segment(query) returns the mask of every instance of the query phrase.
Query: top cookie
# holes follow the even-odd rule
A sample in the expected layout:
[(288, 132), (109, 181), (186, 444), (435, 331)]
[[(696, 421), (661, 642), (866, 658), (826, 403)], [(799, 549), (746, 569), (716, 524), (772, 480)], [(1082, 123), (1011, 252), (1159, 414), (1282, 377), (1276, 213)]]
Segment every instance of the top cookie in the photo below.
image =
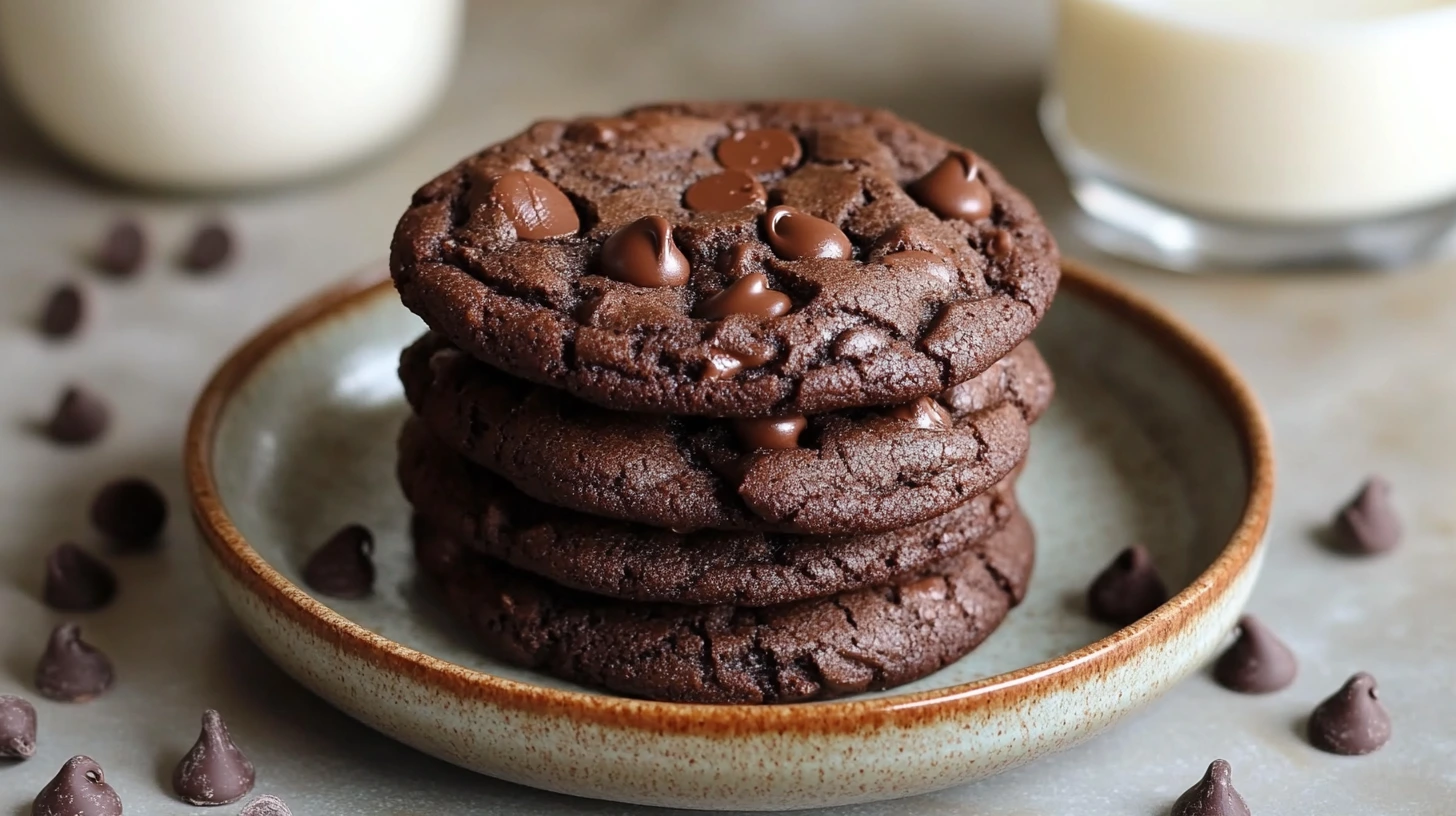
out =
[(970, 379), (1019, 344), (1040, 320), (1054, 295), (1059, 273), (1055, 243), (1030, 204), (987, 161), (886, 112), (834, 102), (658, 104), (616, 117), (543, 122), (474, 156), (422, 187), (396, 229), (390, 266), (404, 302), (461, 349), (500, 369), (618, 410), (743, 417), (801, 414), (906, 402)]

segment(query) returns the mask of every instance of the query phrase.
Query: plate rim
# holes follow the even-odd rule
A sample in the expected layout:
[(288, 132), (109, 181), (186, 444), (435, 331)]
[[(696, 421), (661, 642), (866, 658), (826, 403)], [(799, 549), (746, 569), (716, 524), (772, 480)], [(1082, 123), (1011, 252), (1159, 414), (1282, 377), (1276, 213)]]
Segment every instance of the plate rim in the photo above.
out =
[(459, 665), (390, 640), (338, 614), (289, 581), (249, 545), (224, 508), (215, 476), (214, 450), (220, 422), (232, 400), (271, 357), (298, 336), (362, 307), (393, 288), (390, 277), (376, 265), (322, 290), (277, 317), (231, 352), (208, 380), (191, 411), (184, 444), (184, 472), (190, 507), (206, 548), (218, 563), (266, 606), (382, 670), (400, 674), (454, 696), (525, 712), (563, 715), (609, 726), (692, 736), (854, 732), (869, 725), (911, 727), (925, 721), (952, 718), (965, 709), (1014, 704), (1017, 700), (1069, 685), (1088, 673), (1097, 674), (1175, 636), (1181, 623), (1230, 588), (1258, 559), (1268, 526), (1274, 486), (1273, 442), (1269, 422), (1253, 391), (1232, 363), (1196, 330), (1147, 297), (1075, 260), (1062, 260), (1062, 287), (1125, 319), (1141, 331), (1165, 341), (1159, 345), (1178, 358), (1212, 392), (1239, 432), (1248, 464), (1248, 491), (1239, 523), (1215, 560), (1183, 589), (1147, 617), (1076, 650), (1014, 671), (938, 689), (870, 698), (760, 706), (718, 705), (662, 702), (555, 688), (507, 678)]

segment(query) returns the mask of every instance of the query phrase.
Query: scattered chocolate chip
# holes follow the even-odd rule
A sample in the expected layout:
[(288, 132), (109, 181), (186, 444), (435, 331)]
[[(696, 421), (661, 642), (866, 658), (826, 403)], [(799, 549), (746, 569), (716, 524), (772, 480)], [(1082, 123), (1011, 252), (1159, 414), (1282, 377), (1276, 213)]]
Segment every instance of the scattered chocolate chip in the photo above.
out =
[(884, 412), (890, 417), (908, 422), (916, 427), (924, 429), (949, 430), (954, 426), (950, 412), (932, 397), (922, 397), (913, 401), (889, 408)]
[(1178, 798), (1170, 812), (1170, 816), (1251, 816), (1250, 811), (1242, 797), (1233, 787), (1231, 777), (1231, 766), (1224, 760), (1218, 759), (1211, 763), (1202, 779)]
[(943, 218), (961, 220), (972, 223), (991, 215), (991, 195), (979, 177), (979, 169), (974, 156), (964, 151), (953, 151), (926, 175), (909, 185), (907, 189), (911, 196)]
[(114, 481), (102, 488), (93, 501), (90, 516), (93, 524), (119, 551), (132, 552), (147, 549), (157, 542), (165, 526), (167, 517), (167, 503), (165, 498), (153, 484), (139, 477), (129, 477)]
[(374, 540), (372, 533), (362, 525), (352, 524), (341, 529), (312, 554), (306, 565), (303, 574), (306, 585), (323, 594), (340, 599), (357, 599), (365, 597), (371, 592), (375, 577), (375, 571), (372, 559)]
[(122, 816), (123, 806), (118, 794), (106, 783), (103, 770), (95, 760), (85, 756), (75, 756), (67, 762), (53, 779), (34, 799), (30, 816)]
[(1314, 747), (1327, 752), (1343, 755), (1362, 755), (1374, 752), (1386, 744), (1391, 736), (1391, 720), (1379, 698), (1375, 679), (1367, 673), (1359, 672), (1354, 675), (1333, 695), (1322, 702), (1313, 710), (1308, 723), (1308, 739)]
[(117, 277), (128, 277), (136, 273), (145, 262), (147, 239), (139, 224), (135, 220), (125, 219), (112, 224), (94, 258), (97, 269)]
[(1334, 525), (1339, 546), (1345, 551), (1357, 554), (1376, 554), (1390, 551), (1399, 545), (1402, 535), (1402, 526), (1390, 499), (1391, 488), (1388, 482), (1380, 476), (1371, 476), (1356, 495), (1339, 512)]
[(73, 623), (63, 623), (53, 630), (46, 649), (38, 664), (35, 681), (37, 689), (44, 697), (61, 702), (76, 703), (88, 701), (106, 692), (113, 685), (115, 677), (112, 665), (106, 655), (80, 639), (80, 627)]
[(180, 262), (184, 269), (196, 273), (204, 273), (214, 271), (222, 267), (230, 260), (233, 250), (233, 236), (226, 226), (219, 222), (208, 222), (199, 227), (192, 237), (181, 257)]
[(722, 319), (731, 315), (743, 314), (761, 318), (777, 317), (788, 313), (792, 307), (792, 302), (786, 294), (769, 288), (768, 278), (762, 272), (753, 272), (735, 281), (724, 289), (698, 304), (694, 312), (694, 317), (712, 320)]
[(731, 420), (736, 436), (748, 450), (766, 449), (777, 449), (782, 450), (798, 448), (800, 436), (807, 426), (807, 419), (801, 416), (736, 419)]
[(34, 755), (36, 747), (37, 727), (37, 716), (33, 705), (23, 698), (12, 695), (0, 695), (0, 759), (24, 760)]
[(949, 282), (955, 279), (956, 273), (949, 263), (942, 258), (932, 253), (918, 250), (907, 250), (889, 254), (883, 257), (882, 264), (894, 269), (919, 269), (927, 272), (942, 281)]
[(292, 816), (291, 810), (281, 799), (275, 796), (266, 794), (255, 798), (246, 804), (240, 812), (238, 816)]
[(601, 252), (601, 263), (604, 274), (612, 279), (644, 287), (682, 286), (688, 282), (690, 274), (689, 262), (673, 240), (671, 224), (662, 216), (645, 216), (620, 229), (604, 242)]
[(1169, 598), (1166, 586), (1154, 566), (1150, 555), (1144, 546), (1136, 545), (1123, 550), (1094, 580), (1088, 591), (1088, 609), (1093, 618), (1118, 626), (1126, 626), (1150, 613)]
[(767, 194), (761, 183), (752, 174), (739, 170), (729, 170), (699, 179), (684, 192), (683, 204), (690, 210), (709, 213), (728, 212), (748, 207), (761, 206), (767, 202)]
[(1293, 682), (1297, 673), (1298, 664), (1293, 652), (1275, 635), (1256, 618), (1246, 615), (1239, 619), (1237, 640), (1214, 664), (1214, 678), (1224, 687), (1237, 692), (1249, 694), (1261, 694), (1277, 691), (1287, 687)]
[(54, 339), (61, 339), (71, 337), (79, 330), (86, 316), (86, 303), (83, 290), (75, 284), (65, 283), (56, 287), (48, 296), (41, 314), (39, 329), (44, 336)]
[(50, 553), (46, 560), (46, 571), (43, 592), (44, 602), (51, 608), (62, 611), (87, 612), (98, 610), (109, 604), (116, 595), (117, 585), (115, 574), (107, 564), (70, 542), (62, 544)]
[(65, 445), (84, 445), (98, 440), (109, 429), (111, 414), (109, 406), (98, 395), (82, 386), (70, 386), (62, 394), (51, 417), (45, 424), (46, 435), (54, 442)]
[(255, 782), (255, 770), (253, 765), (234, 743), (225, 724), (217, 711), (209, 709), (203, 713), (201, 733), (191, 750), (179, 761), (173, 776), (173, 787), (178, 796), (187, 803), (202, 806), (224, 805), (237, 801), (252, 790)]
[(797, 137), (789, 131), (776, 128), (738, 131), (718, 143), (715, 153), (720, 164), (729, 169), (743, 171), (755, 174), (764, 174), (794, 166), (802, 156), (802, 147)]
[(1004, 263), (1011, 259), (1015, 249), (1014, 238), (1009, 231), (997, 228), (994, 232), (989, 243), (989, 249), (993, 258), (999, 262)]
[(769, 245), (779, 257), (785, 260), (820, 259), (846, 259), (851, 257), (852, 246), (846, 235), (832, 223), (787, 206), (777, 206), (767, 211), (762, 218)]
[(535, 173), (520, 171), (509, 171), (492, 180), (488, 185), (487, 196), (491, 203), (502, 209), (515, 226), (518, 238), (525, 240), (543, 240), (574, 235), (580, 229), (580, 220), (570, 200), (555, 184)]
[(709, 351), (708, 361), (702, 374), (702, 378), (706, 380), (718, 380), (732, 377), (745, 367), (754, 368), (761, 366), (771, 359), (771, 355), (750, 354), (725, 350), (713, 346)]

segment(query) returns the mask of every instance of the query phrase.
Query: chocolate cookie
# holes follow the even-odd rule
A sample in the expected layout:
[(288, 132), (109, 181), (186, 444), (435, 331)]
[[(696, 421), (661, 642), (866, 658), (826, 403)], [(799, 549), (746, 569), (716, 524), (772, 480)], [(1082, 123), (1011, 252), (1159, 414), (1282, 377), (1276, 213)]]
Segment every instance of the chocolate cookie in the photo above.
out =
[[(806, 701), (892, 687), (923, 677), (964, 656), (988, 636), (1023, 595), (1033, 559), (1034, 535), (1024, 517), (1013, 514), (1007, 527), (959, 555), (943, 560), (894, 585), (858, 589), (826, 598), (764, 608), (638, 603), (607, 599), (563, 587), (458, 546), (446, 536), (426, 530), (416, 540), (417, 559), (444, 587), (451, 610), (483, 639), (486, 651), (498, 658), (576, 682), (625, 695), (691, 703), (773, 703)], [(994, 572), (988, 564), (1014, 564), (1012, 572)]]
[(603, 406), (621, 410), (727, 417), (766, 417), (908, 402), (970, 379), (1022, 343), (1047, 310), (1060, 277), (1056, 244), (1029, 202), (985, 160), (887, 112), (827, 101), (673, 104), (636, 109), (617, 117), (539, 122), (512, 139), (485, 149), (420, 188), (395, 231), (390, 269), (405, 303), (466, 353), (516, 376), (563, 389)]
[(853, 409), (808, 418), (793, 447), (752, 447), (734, 421), (621, 412), (594, 406), (560, 391), (506, 375), (455, 350), (441, 334), (427, 334), (403, 353), (400, 372), (409, 400), (437, 438), (540, 501), (597, 515), (684, 531), (707, 528), (819, 534), (856, 534), (891, 530), (944, 514), (1005, 476), (1024, 456), (1028, 440), (1027, 423), (1043, 411), (1053, 393), (1049, 369), (1028, 342), (975, 379), (901, 410)]
[[(399, 479), (422, 522), (474, 550), (570, 587), (625, 600), (763, 606), (829, 595), (862, 587), (888, 583), (967, 549), (1006, 524), (1015, 511), (1013, 478), (942, 516), (917, 525), (885, 533), (847, 536), (803, 536), (765, 533), (706, 531), (684, 534), (638, 524), (607, 520), (545, 505), (522, 494), (499, 477), (458, 457), (432, 438), (417, 420), (410, 420), (400, 438)], [(991, 563), (992, 571), (1012, 575), (1024, 570), (1023, 565)]]

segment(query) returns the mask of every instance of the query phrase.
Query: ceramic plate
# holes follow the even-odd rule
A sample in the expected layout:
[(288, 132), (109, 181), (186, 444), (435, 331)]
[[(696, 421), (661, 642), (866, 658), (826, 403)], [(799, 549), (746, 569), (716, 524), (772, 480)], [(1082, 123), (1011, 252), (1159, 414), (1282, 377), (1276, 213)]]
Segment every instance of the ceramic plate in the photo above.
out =
[[(408, 509), (393, 481), (394, 440), (406, 409), (394, 372), (398, 353), (424, 326), (400, 305), (381, 271), (327, 291), (265, 329), (224, 364), (199, 400), (188, 436), (188, 475), (212, 580), (246, 631), (283, 669), (327, 701), (375, 729), (437, 757), (496, 777), (564, 793), (643, 804), (716, 809), (782, 809), (871, 801), (921, 793), (985, 777), (1089, 738), (1164, 692), (1207, 660), (1224, 642), (1256, 579), (1273, 485), (1267, 426), (1250, 392), (1226, 362), (1184, 326), (1118, 286), (1069, 264), (1061, 295), (1035, 337), (1058, 378), (1058, 399), (1036, 427), (1020, 499), (1038, 531), (1038, 562), (1027, 600), (981, 648), (938, 673), (892, 691), (821, 703), (760, 707), (718, 707), (646, 702), (594, 692), (485, 658), (416, 578), (406, 534)], [(1086, 584), (1119, 550), (1135, 542), (1148, 546), (1177, 596), (1150, 616), (1119, 632), (1089, 620), (1082, 605)], [(374, 597), (354, 602), (316, 598), (302, 588), (300, 569), (310, 551), (343, 524), (363, 522), (376, 532), (379, 579)]]

